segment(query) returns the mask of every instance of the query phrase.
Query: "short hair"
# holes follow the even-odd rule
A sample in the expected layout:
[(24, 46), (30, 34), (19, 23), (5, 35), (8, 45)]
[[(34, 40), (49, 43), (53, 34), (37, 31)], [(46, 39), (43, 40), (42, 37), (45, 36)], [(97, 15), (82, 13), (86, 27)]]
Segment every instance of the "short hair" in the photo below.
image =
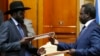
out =
[(96, 16), (96, 10), (93, 4), (92, 3), (88, 3), (81, 6), (85, 8), (84, 11), (86, 14), (90, 14), (90, 18), (91, 16), (93, 20)]

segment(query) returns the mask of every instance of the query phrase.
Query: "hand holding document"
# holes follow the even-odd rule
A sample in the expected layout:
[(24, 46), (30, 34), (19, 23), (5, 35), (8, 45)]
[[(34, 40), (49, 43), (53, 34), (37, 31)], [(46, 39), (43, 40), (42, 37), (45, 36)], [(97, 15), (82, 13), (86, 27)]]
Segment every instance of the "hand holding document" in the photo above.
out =
[(51, 56), (60, 54), (69, 53), (69, 50), (64, 50), (66, 51), (59, 51), (47, 54), (44, 54), (44, 56)]
[(27, 40), (30, 39), (38, 40), (39, 39), (51, 37), (52, 39), (55, 35), (55, 32), (48, 32), (50, 33), (46, 33), (34, 36), (27, 38)]

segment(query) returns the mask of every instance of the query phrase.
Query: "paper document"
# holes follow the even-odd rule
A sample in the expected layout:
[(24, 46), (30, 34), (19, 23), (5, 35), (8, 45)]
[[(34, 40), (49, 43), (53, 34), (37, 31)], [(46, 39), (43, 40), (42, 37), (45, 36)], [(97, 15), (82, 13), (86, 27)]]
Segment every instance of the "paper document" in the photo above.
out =
[(69, 52), (69, 50), (64, 50), (66, 51), (59, 51), (47, 54), (44, 54), (44, 56), (51, 56), (55, 55), (62, 54)]
[(33, 39), (35, 40), (45, 38), (52, 37), (52, 39), (55, 35), (55, 32), (48, 32), (50, 33), (40, 34), (42, 35), (38, 35)]

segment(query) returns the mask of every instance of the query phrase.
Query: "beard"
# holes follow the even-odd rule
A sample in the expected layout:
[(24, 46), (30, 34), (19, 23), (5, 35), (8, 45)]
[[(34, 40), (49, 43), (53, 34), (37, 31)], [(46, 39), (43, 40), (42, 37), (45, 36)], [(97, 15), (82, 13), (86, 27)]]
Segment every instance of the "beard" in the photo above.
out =
[(79, 18), (80, 22), (83, 24), (85, 24), (89, 19), (85, 17), (81, 18)]
[(83, 25), (84, 24), (87, 22), (83, 19), (80, 19), (80, 21)]
[(16, 18), (18, 19), (15, 19), (18, 23), (23, 24), (24, 24), (24, 19), (19, 18), (20, 19)]

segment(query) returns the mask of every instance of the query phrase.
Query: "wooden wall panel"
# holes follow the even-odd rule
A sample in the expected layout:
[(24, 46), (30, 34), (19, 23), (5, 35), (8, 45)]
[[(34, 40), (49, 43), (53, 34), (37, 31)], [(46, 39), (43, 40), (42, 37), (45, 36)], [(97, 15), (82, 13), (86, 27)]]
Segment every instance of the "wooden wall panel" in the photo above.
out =
[[(71, 39), (66, 39), (67, 36), (69, 35), (74, 35), (74, 38), (76, 38), (77, 35), (77, 28), (76, 28), (77, 27), (77, 1), (76, 0), (43, 0), (44, 2), (43, 2), (44, 3), (43, 6), (45, 6), (43, 7), (44, 9), (43, 9), (43, 31), (45, 33), (45, 32), (52, 32), (52, 31), (56, 33), (56, 35), (58, 35), (56, 38), (59, 39), (63, 40), (64, 42), (66, 42)], [(48, 41), (48, 39), (47, 40), (45, 39), (45, 40), (43, 44), (47, 41)], [(64, 37), (65, 38), (64, 40), (62, 39), (61, 38), (63, 38)], [(60, 38), (59, 38), (59, 35), (62, 35), (62, 36), (60, 36)], [(71, 38), (72, 36), (68, 37)], [(75, 39), (74, 39), (75, 42)], [(66, 41), (65, 40), (66, 39)], [(72, 42), (73, 42), (73, 41)]]
[(53, 25), (56, 26), (60, 26), (58, 25), (65, 26), (76, 26), (76, 21), (78, 20), (76, 20), (77, 6), (76, 2), (78, 1), (74, 0), (54, 0), (54, 2), (53, 6), (54, 4), (53, 9), (54, 7), (53, 12)]
[(43, 8), (43, 29), (46, 29), (42, 31), (45, 32), (43, 33), (52, 31), (52, 29), (47, 27), (52, 27), (52, 21), (53, 15), (52, 17), (53, 13), (52, 14), (53, 10), (53, 7), (52, 9), (53, 5), (53, 0), (43, 0), (43, 4), (44, 2), (43, 6), (44, 10)]
[[(8, 9), (8, 0), (0, 0), (0, 9), (4, 14)], [(8, 18), (8, 16), (6, 15), (4, 15), (4, 20), (7, 20)]]
[[(78, 12), (79, 7), (78, 9), (78, 2), (80, 1), (76, 0), (43, 0), (43, 30), (44, 34), (46, 32), (51, 32), (52, 31), (56, 33), (55, 38), (60, 41), (62, 42), (69, 43), (75, 42), (77, 35), (78, 28), (78, 24), (76, 24), (80, 22), (78, 22), (78, 18), (79, 12), (78, 14), (79, 10)], [(43, 39), (43, 40), (42, 44), (46, 44), (44, 43), (48, 42), (48, 37), (47, 39)], [(68, 56), (67, 54), (66, 56)]]

